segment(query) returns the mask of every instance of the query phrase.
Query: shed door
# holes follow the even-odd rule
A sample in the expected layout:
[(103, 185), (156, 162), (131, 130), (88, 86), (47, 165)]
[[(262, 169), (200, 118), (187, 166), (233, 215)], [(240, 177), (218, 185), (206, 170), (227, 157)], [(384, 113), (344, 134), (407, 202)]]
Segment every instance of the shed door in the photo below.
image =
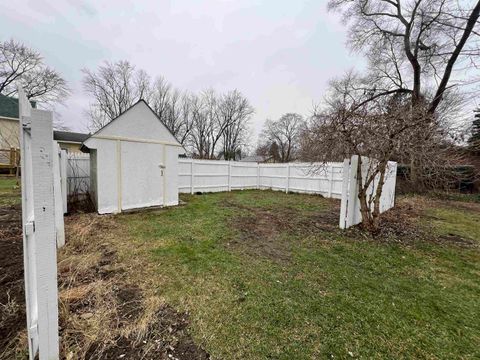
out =
[(122, 210), (144, 207), (163, 205), (163, 183), (164, 179), (162, 170), (163, 146), (158, 144), (121, 141), (121, 175), (122, 182), (121, 186), (122, 190)]

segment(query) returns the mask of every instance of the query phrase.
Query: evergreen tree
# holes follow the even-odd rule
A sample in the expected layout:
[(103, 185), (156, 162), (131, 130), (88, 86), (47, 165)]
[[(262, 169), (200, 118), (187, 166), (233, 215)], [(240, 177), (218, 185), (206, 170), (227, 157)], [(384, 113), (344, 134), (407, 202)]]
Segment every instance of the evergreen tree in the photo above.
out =
[(472, 132), (471, 136), (468, 141), (469, 145), (469, 148), (475, 153), (476, 153), (480, 154), (480, 108), (478, 108), (474, 110), (475, 116), (474, 114), (474, 119), (472, 125)]

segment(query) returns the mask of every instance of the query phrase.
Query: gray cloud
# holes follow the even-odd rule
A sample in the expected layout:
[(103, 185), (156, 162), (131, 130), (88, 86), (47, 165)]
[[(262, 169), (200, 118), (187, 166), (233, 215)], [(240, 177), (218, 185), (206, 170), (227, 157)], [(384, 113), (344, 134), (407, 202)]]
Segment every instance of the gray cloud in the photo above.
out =
[(180, 89), (195, 91), (211, 87), (221, 91), (237, 88), (248, 97), (257, 110), (252, 123), (257, 134), (266, 118), (276, 118), (285, 112), (309, 113), (313, 102), (321, 98), (329, 79), (362, 62), (349, 55), (344, 45), (345, 33), (337, 18), (326, 12), (326, 1), (256, 1), (212, 0), (140, 1), (128, 0), (106, 1), (70, 0), (66, 2), (51, 0), (0, 2), (0, 33), (7, 37), (13, 37), (35, 48), (43, 54), (47, 63), (62, 73), (73, 89), (72, 97), (58, 111), (66, 123), (75, 130), (85, 130), (86, 120), (83, 113), (89, 100), (82, 90), (80, 69), (86, 67), (94, 69), (104, 60), (127, 59), (153, 76), (162, 75)]

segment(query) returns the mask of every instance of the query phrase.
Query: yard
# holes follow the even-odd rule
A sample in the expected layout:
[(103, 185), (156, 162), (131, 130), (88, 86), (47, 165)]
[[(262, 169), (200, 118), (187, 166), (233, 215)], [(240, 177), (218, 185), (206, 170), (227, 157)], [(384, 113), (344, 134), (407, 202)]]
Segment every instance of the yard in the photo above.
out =
[[(355, 228), (344, 232), (338, 229), (339, 201), (315, 196), (252, 190), (200, 195), (182, 195), (183, 205), (174, 208), (141, 211), (112, 216), (77, 214), (66, 217), (67, 246), (59, 252), (59, 272), (62, 351), (66, 358), (130, 358), (161, 359), (165, 358), (194, 359), (257, 359), (366, 358), (474, 358), (480, 355), (480, 204), (474, 196), (446, 198), (406, 196), (399, 199), (396, 208), (387, 213), (382, 233), (374, 239)], [(0, 357), (23, 354), (18, 349), (25, 345), (24, 335), (19, 334), (0, 351)], [(2, 189), (10, 187), (1, 182), (1, 206), (11, 206), (11, 195)]]

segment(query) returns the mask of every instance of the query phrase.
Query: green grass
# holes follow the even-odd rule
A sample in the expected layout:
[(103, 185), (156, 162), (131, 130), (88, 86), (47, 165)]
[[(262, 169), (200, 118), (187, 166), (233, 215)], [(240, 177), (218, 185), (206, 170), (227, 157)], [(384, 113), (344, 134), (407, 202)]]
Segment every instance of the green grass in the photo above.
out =
[(433, 220), (432, 222), (438, 233), (449, 236), (459, 236), (466, 239), (475, 240), (480, 240), (480, 206), (477, 207), (477, 211), (470, 209), (466, 209), (451, 207), (446, 207), (442, 206), (435, 208), (429, 209), (427, 213), (430, 215)]
[[(193, 337), (216, 358), (241, 359), (381, 358), (474, 358), (480, 356), (480, 253), (478, 247), (461, 247), (424, 241), (409, 246), (347, 237), (339, 230), (320, 227), (313, 231), (302, 230), (296, 225), (305, 219), (318, 218), (321, 224), (332, 209), (333, 202), (316, 196), (298, 195), (267, 191), (245, 191), (181, 197), (187, 205), (175, 208), (118, 216), (119, 220), (127, 225), (138, 248), (147, 249), (142, 255), (155, 264), (158, 292), (168, 302), (190, 313)], [(480, 213), (457, 208), (441, 207), (428, 210), (429, 215), (435, 214), (434, 231), (440, 234), (452, 233), (478, 241)], [(247, 225), (263, 216), (271, 216), (281, 229), (268, 228), (269, 232), (246, 232)], [(286, 256), (280, 260), (261, 249), (263, 245), (275, 246), (283, 243), (272, 253)], [(282, 222), (296, 226), (282, 227)]]
[(21, 201), (20, 188), (16, 186), (16, 179), (9, 177), (0, 177), (0, 206), (4, 206), (15, 205), (20, 204)]

